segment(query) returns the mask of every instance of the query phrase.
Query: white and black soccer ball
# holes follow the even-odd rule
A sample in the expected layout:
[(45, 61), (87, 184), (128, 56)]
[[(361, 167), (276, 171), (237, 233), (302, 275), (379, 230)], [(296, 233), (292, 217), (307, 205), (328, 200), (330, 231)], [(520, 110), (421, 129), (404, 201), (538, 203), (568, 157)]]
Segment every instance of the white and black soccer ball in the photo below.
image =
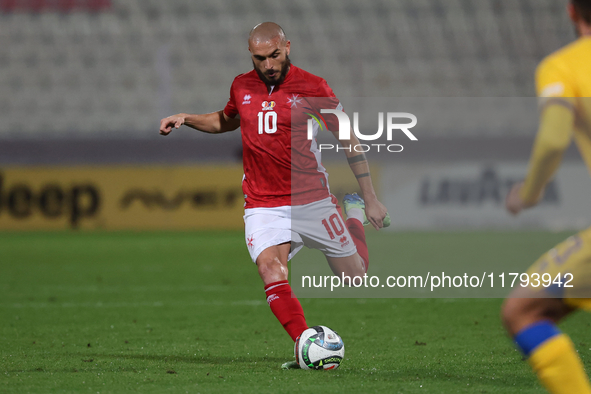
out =
[(343, 341), (339, 335), (331, 329), (325, 326), (315, 326), (305, 330), (297, 339), (294, 348), (296, 360), (302, 369), (327, 370), (338, 368), (343, 360), (345, 348)]

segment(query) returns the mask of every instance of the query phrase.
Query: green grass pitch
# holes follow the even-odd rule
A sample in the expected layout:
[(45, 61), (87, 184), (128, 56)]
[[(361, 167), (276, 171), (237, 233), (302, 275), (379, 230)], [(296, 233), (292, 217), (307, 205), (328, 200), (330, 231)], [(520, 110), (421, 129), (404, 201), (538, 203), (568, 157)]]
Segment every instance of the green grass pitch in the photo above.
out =
[[(242, 232), (132, 233), (0, 233), (0, 393), (115, 393), (130, 392), (153, 393), (325, 393), (540, 393), (544, 391), (503, 332), (499, 319), (500, 299), (302, 299), (309, 325), (324, 324), (340, 332), (346, 344), (345, 363), (335, 371), (280, 370), (280, 364), (293, 358), (293, 343), (270, 312), (254, 265), (249, 260)], [(514, 257), (516, 261), (530, 262), (569, 234), (518, 232), (510, 233), (474, 232), (470, 233), (396, 233), (400, 253), (412, 254), (413, 248), (421, 247), (421, 257), (429, 253), (456, 258), (481, 253)], [(580, 312), (560, 326), (571, 335), (587, 368), (591, 365), (588, 315)]]

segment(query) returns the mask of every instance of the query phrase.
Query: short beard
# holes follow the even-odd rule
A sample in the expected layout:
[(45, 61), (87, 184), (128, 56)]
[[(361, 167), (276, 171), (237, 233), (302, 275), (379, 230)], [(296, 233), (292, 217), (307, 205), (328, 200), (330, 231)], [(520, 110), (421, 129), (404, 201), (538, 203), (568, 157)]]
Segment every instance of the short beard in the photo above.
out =
[(290, 68), (291, 63), (288, 55), (286, 55), (286, 58), (282, 65), (281, 73), (279, 79), (275, 81), (269, 80), (267, 76), (260, 71), (255, 65), (253, 60), (253, 67), (257, 73), (259, 77), (267, 86), (271, 86), (280, 85), (284, 80)]

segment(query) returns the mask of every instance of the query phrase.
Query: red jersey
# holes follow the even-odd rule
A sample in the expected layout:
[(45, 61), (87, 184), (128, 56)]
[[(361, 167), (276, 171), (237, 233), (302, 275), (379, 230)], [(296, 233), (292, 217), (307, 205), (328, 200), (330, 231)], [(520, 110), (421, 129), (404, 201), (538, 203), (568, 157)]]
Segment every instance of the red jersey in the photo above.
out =
[[(323, 199), (330, 196), (328, 185), (328, 175), (321, 163), (320, 152), (314, 139), (307, 140), (307, 112), (318, 112), (318, 109), (312, 109), (306, 99), (314, 97), (329, 98), (323, 101), (323, 109), (334, 109), (341, 106), (325, 80), (292, 65), (282, 83), (269, 89), (254, 70), (236, 77), (231, 87), (230, 98), (224, 110), (225, 115), (232, 118), (239, 114), (242, 137), (244, 176), (242, 186), (245, 197), (245, 208), (270, 207), (305, 204)], [(331, 115), (333, 121), (338, 125), (336, 117)]]

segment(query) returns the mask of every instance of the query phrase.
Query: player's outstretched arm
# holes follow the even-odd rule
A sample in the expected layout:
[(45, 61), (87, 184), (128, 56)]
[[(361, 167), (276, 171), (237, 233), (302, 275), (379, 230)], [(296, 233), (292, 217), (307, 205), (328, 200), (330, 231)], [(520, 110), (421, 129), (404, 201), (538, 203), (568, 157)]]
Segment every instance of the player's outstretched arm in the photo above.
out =
[[(368, 162), (364, 153), (360, 153), (350, 148), (359, 145), (359, 141), (352, 131), (350, 140), (339, 140), (344, 149), (350, 167), (357, 180), (365, 202), (365, 214), (370, 223), (378, 230), (383, 227), (383, 221), (387, 213), (387, 208), (379, 201), (375, 192), (371, 178), (369, 166)], [(338, 133), (333, 133), (337, 139), (338, 139)]]
[(160, 134), (165, 136), (169, 134), (174, 128), (178, 129), (182, 124), (197, 130), (208, 133), (221, 133), (236, 130), (240, 125), (240, 120), (236, 118), (230, 118), (221, 110), (219, 111), (207, 114), (186, 114), (182, 113), (170, 116), (161, 120), (160, 127)]
[(543, 194), (544, 188), (554, 175), (560, 165), (564, 151), (568, 148), (571, 142), (573, 133), (574, 115), (573, 110), (567, 105), (550, 103), (543, 110), (538, 131), (532, 152), (527, 175), (524, 182), (514, 185), (506, 197), (505, 204), (507, 211), (513, 215), (517, 215), (522, 210), (535, 206)]

